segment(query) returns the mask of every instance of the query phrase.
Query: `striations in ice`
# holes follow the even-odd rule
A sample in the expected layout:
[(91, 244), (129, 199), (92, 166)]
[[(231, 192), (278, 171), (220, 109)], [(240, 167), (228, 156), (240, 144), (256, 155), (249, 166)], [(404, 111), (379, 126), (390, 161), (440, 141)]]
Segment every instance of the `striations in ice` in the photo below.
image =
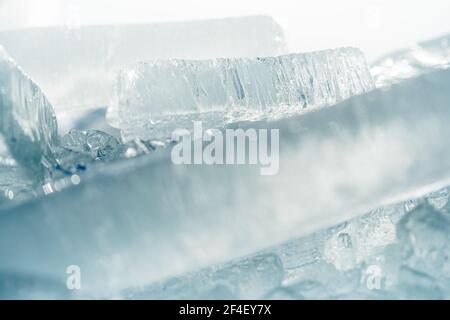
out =
[(374, 63), (371, 68), (371, 73), (373, 74), (377, 87), (381, 87), (397, 83), (405, 79), (418, 76), (425, 73), (438, 69), (444, 69), (449, 67), (450, 61), (450, 34), (443, 37), (420, 43), (409, 49), (399, 51), (388, 55), (380, 59)]
[[(422, 198), (415, 199), (381, 208), (360, 217), (351, 220), (343, 224), (282, 245), (266, 251), (278, 253), (286, 269), (285, 252), (290, 252), (290, 246), (306, 243), (314, 243), (314, 250), (320, 252), (311, 263), (298, 263), (298, 267), (286, 271), (286, 277), (281, 288), (293, 299), (309, 298), (314, 299), (333, 298), (418, 299), (440, 299), (450, 297), (449, 241), (450, 227), (450, 218), (443, 207), (440, 211), (427, 204), (437, 194), (434, 192)], [(342, 238), (346, 239), (334, 248), (332, 264), (328, 264), (330, 253), (329, 240), (333, 243)], [(350, 242), (347, 230), (358, 230), (363, 224), (366, 231), (352, 237)], [(406, 202), (422, 203), (408, 212)], [(349, 256), (360, 256), (359, 262), (353, 259), (354, 263), (345, 262)], [(295, 253), (302, 261), (309, 261), (300, 250)], [(394, 231), (390, 226), (383, 233), (379, 225), (395, 225)], [(377, 234), (377, 238), (372, 238), (366, 234)], [(329, 239), (325, 241), (315, 241), (321, 238)], [(357, 254), (363, 249), (364, 255)], [(359, 248), (353, 244), (359, 242)], [(397, 220), (400, 213), (401, 219)]]
[(14, 159), (34, 177), (42, 178), (46, 167), (50, 168), (54, 162), (53, 153), (55, 147), (57, 143), (57, 124), (55, 115), (51, 106), (38, 86), (26, 75), (21, 70), (0, 45), (0, 134), (3, 135), (4, 142), (8, 147), (10, 153)]
[(261, 58), (222, 59), (196, 61), (188, 60), (158, 60), (138, 63), (120, 71), (117, 79), (115, 95), (108, 110), (108, 119), (113, 126), (121, 129), (124, 140), (139, 138), (146, 139), (168, 138), (176, 128), (190, 128), (193, 120), (202, 120), (205, 127), (219, 127), (230, 122), (280, 116), (290, 111), (297, 111), (307, 107), (331, 105), (348, 97), (366, 92), (375, 87), (363, 54), (360, 50), (351, 47), (310, 53)]

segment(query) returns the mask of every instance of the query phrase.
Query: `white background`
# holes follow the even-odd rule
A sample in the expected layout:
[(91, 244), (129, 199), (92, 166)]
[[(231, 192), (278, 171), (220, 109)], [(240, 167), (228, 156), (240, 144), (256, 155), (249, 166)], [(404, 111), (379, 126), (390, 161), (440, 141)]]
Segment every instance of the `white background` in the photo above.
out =
[(221, 1), (211, 0), (172, 0), (156, 1), (134, 0), (0, 0), (0, 30), (28, 26), (61, 25), (72, 25), (168, 21), (193, 20), (209, 18), (262, 14), (274, 16), (285, 29), (290, 51), (306, 51), (343, 46), (356, 46), (362, 49), (371, 60), (391, 50), (411, 45), (418, 41), (450, 33), (450, 1), (446, 0), (303, 0), (296, 1), (280, 0), (225, 0)]

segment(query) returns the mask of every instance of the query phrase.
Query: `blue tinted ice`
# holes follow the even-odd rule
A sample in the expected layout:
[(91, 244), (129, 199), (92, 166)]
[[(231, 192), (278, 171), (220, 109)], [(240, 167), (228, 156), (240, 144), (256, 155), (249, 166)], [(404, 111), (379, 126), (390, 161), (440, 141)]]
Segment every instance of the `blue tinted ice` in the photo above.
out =
[(52, 107), (40, 89), (18, 66), (8, 55), (1, 46), (0, 49), (0, 133), (3, 137), (3, 141), (11, 155), (19, 165), (26, 169), (29, 174), (33, 177), (42, 178), (45, 170), (50, 168), (54, 162), (53, 151), (57, 143), (57, 123)]
[(221, 59), (196, 61), (190, 60), (160, 60), (138, 63), (120, 71), (117, 79), (115, 95), (108, 110), (108, 119), (112, 125), (122, 130), (122, 135), (125, 140), (140, 138), (146, 139), (170, 137), (172, 131), (178, 128), (191, 128), (193, 120), (202, 120), (205, 127), (220, 127), (227, 123), (269, 117), (274, 118), (307, 108), (330, 105), (354, 95), (360, 94), (373, 89), (374, 84), (362, 52), (353, 48), (336, 49), (310, 53), (261, 58)]
[[(53, 275), (75, 260), (84, 265), (84, 278), (96, 294), (121, 290), (143, 283), (149, 283), (195, 270), (244, 256), (264, 248), (349, 219), (381, 204), (414, 197), (447, 185), (450, 180), (450, 155), (447, 142), (441, 138), (450, 134), (448, 100), (449, 70), (441, 70), (393, 86), (388, 89), (379, 89), (347, 99), (329, 108), (319, 108), (315, 111), (271, 122), (257, 121), (242, 126), (280, 128), (280, 170), (278, 175), (262, 177), (258, 166), (174, 166), (170, 160), (170, 148), (157, 151), (150, 156), (109, 163), (73, 178), (76, 185), (47, 197), (4, 212), (0, 217), (0, 269), (14, 269), (47, 277)], [(341, 229), (341, 234), (306, 242), (314, 245), (299, 248), (301, 255), (297, 257), (295, 245), (290, 252), (286, 272), (292, 284), (301, 278), (293, 272), (297, 265), (313, 265), (320, 260), (320, 267), (314, 268), (317, 277), (328, 273), (325, 287), (335, 275), (341, 279), (328, 291), (338, 290), (341, 282), (353, 286), (354, 269), (378, 254), (394, 236), (394, 228), (404, 212), (413, 212), (421, 203), (417, 201), (407, 201), (400, 210), (376, 220), (371, 218)], [(430, 205), (442, 208), (446, 200), (445, 192), (434, 193)], [(322, 290), (314, 283), (301, 284), (305, 297)], [(18, 252), (9, 245), (12, 237), (23, 249)], [(51, 250), (41, 249), (41, 243), (51, 243)], [(104, 282), (112, 284), (115, 288), (105, 288)], [(75, 199), (76, 205), (66, 205)], [(344, 288), (334, 293), (344, 294)]]

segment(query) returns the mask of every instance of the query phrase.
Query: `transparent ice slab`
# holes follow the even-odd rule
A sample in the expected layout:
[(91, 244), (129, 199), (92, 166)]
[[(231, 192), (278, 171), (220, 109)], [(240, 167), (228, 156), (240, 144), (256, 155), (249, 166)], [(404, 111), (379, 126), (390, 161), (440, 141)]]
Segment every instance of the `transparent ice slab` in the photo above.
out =
[(252, 120), (270, 116), (275, 117), (284, 115), (290, 111), (333, 104), (346, 98), (372, 90), (374, 85), (363, 54), (360, 50), (351, 47), (310, 53), (261, 58), (221, 59), (197, 61), (185, 60), (160, 60), (138, 63), (122, 70), (118, 75), (115, 94), (108, 110), (108, 119), (111, 125), (122, 130), (122, 137), (126, 141), (138, 138), (145, 139), (153, 139), (168, 138), (175, 129), (191, 127), (193, 120), (202, 120), (206, 127), (221, 127), (227, 123), (245, 120)]
[[(242, 127), (280, 128), (280, 172), (273, 176), (261, 176), (259, 166), (174, 166), (170, 160), (170, 148), (157, 151), (149, 157), (140, 157), (110, 164), (74, 177), (75, 185), (49, 197), (4, 210), (0, 216), (0, 271), (12, 270), (44, 277), (64, 276), (67, 265), (76, 264), (82, 268), (86, 292), (102, 295), (116, 288), (122, 289), (171, 276), (246, 255), (263, 248), (350, 218), (386, 203), (421, 195), (448, 183), (450, 178), (450, 153), (444, 137), (450, 134), (447, 122), (449, 115), (450, 71), (443, 70), (351, 98), (329, 108), (321, 108), (300, 116), (268, 122), (263, 121), (235, 124)], [(363, 249), (355, 259), (360, 259), (365, 254)], [(344, 235), (340, 243), (350, 243)]]
[[(137, 287), (132, 287), (122, 291), (106, 293), (106, 298), (127, 299), (352, 299), (441, 299), (450, 297), (448, 258), (448, 234), (450, 234), (449, 193), (447, 187), (426, 196), (375, 209), (361, 216), (252, 254), (242, 258), (148, 284), (143, 282)], [(65, 283), (54, 279), (15, 273), (2, 272), (0, 276), (0, 297), (7, 299), (41, 298), (72, 299), (78, 297), (64, 288)]]
[(114, 78), (117, 72), (128, 64), (144, 60), (162, 58), (206, 59), (220, 57), (231, 57), (270, 56), (284, 53), (285, 49), (283, 29), (269, 16), (250, 16), (246, 17), (181, 22), (123, 25), (83, 26), (76, 28), (50, 27), (14, 30), (0, 32), (0, 42), (24, 69), (42, 88), (55, 108), (61, 121), (62, 133), (66, 132), (73, 126), (69, 119), (64, 119), (64, 109), (96, 107), (108, 105)]
[(9, 56), (4, 49), (0, 45), (0, 134), (3, 138), (3, 142), (7, 147), (8, 151), (17, 163), (23, 167), (32, 178), (40, 179), (43, 177), (45, 169), (49, 169), (54, 162), (53, 151), (57, 144), (57, 124), (55, 115), (52, 107), (40, 89), (22, 70)]

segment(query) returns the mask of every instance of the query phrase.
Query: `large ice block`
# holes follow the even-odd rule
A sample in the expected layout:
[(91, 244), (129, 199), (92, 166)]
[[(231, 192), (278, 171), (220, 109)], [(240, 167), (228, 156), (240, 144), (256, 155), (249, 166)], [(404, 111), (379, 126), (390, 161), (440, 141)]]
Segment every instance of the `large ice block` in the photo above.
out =
[(444, 69), (449, 67), (450, 61), (450, 35), (446, 35), (429, 41), (419, 43), (407, 49), (398, 51), (383, 57), (374, 62), (370, 68), (376, 82), (377, 87), (381, 87), (390, 85), (412, 77), (416, 77), (422, 74), (433, 71), (437, 69)]
[[(127, 299), (242, 299), (256, 298), (277, 299), (331, 299), (336, 298), (377, 299), (422, 298), (429, 299), (450, 297), (450, 289), (447, 283), (450, 273), (447, 265), (448, 248), (447, 243), (450, 226), (447, 215), (449, 204), (441, 197), (449, 191), (445, 188), (421, 198), (416, 198), (377, 209), (358, 217), (302, 237), (293, 239), (243, 258), (149, 284), (141, 283), (138, 287), (128, 288), (121, 292), (110, 292), (104, 297)], [(75, 295), (70, 296), (62, 282), (35, 275), (18, 274), (3, 272), (0, 276), (0, 297), (8, 299), (33, 297), (38, 299), (46, 297), (74, 299)], [(440, 199), (439, 209), (435, 208), (436, 198)], [(342, 261), (347, 267), (342, 269)]]
[[(350, 218), (383, 204), (423, 194), (450, 182), (450, 153), (445, 136), (450, 136), (449, 117), (450, 70), (443, 70), (408, 80), (387, 89), (380, 89), (348, 99), (330, 108), (324, 108), (288, 119), (266, 122), (240, 123), (241, 127), (280, 128), (280, 169), (277, 175), (261, 177), (259, 165), (224, 166), (192, 165), (176, 166), (170, 160), (170, 148), (155, 152), (151, 155), (111, 163), (72, 178), (76, 185), (41, 199), (4, 211), (0, 215), (0, 271), (15, 270), (20, 273), (48, 277), (59, 275), (64, 282), (67, 265), (78, 264), (83, 271), (83, 292), (111, 292), (112, 288), (121, 289), (160, 279), (249, 254), (266, 247)], [(349, 230), (337, 240), (345, 246), (354, 233)], [(343, 265), (330, 254), (328, 265)], [(379, 229), (390, 231), (389, 225), (382, 224)], [(358, 250), (358, 257), (364, 257), (366, 250)], [(375, 238), (376, 243), (383, 244), (383, 239)], [(355, 239), (352, 244), (359, 246)]]
[(121, 68), (138, 61), (161, 58), (206, 59), (220, 57), (243, 57), (265, 55), (271, 56), (284, 53), (285, 47), (283, 30), (273, 18), (265, 16), (250, 16), (245, 17), (166, 23), (89, 26), (82, 26), (77, 28), (57, 27), (48, 27), (13, 30), (0, 32), (0, 42), (16, 60), (42, 88), (55, 108), (64, 133), (71, 128), (70, 119), (63, 122), (65, 108), (105, 107), (109, 102), (114, 77)]
[(125, 140), (140, 138), (147, 139), (169, 137), (174, 129), (191, 127), (193, 120), (202, 120), (205, 127), (220, 127), (226, 123), (270, 116), (276, 117), (288, 112), (310, 107), (330, 105), (356, 94), (360, 94), (375, 88), (363, 54), (360, 50), (351, 47), (310, 53), (261, 58), (221, 59), (199, 61), (183, 60), (160, 60), (138, 63), (122, 70), (118, 76), (115, 95), (108, 110), (108, 119), (113, 126), (122, 129), (122, 135)]
[(51, 106), (39, 87), (30, 79), (8, 55), (0, 45), (0, 133), (3, 137), (4, 142), (13, 158), (34, 177), (42, 177), (45, 167), (50, 167), (54, 160), (53, 155), (53, 151), (57, 143), (57, 124), (55, 115)]

